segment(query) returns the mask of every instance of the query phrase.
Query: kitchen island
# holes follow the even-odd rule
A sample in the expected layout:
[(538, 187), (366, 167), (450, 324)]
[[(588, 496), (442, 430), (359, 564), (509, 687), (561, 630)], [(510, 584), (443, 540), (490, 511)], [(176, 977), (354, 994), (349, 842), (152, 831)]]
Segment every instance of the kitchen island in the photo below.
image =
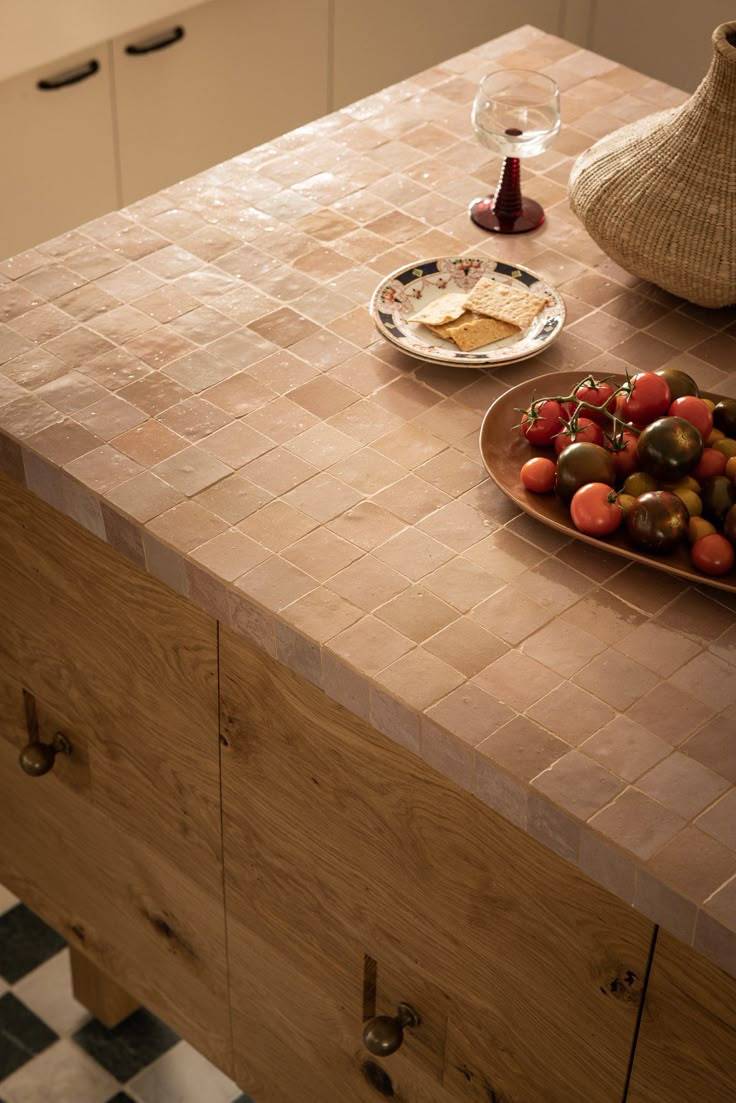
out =
[[(681, 93), (528, 26), (0, 265), (0, 880), (64, 934), (73, 948), (76, 991), (103, 1021), (116, 1022), (139, 1000), (162, 1016), (261, 1103), (398, 1098), (408, 1103), (732, 1100), (736, 1087), (736, 712), (736, 609), (726, 593), (691, 586), (567, 539), (520, 514), (485, 476), (476, 448), (480, 419), (493, 398), (519, 381), (557, 369), (601, 373), (674, 365), (714, 391), (734, 394), (734, 312), (696, 309), (624, 273), (594, 246), (567, 208), (565, 185), (573, 157), (605, 131), (684, 99)], [(561, 287), (569, 313), (566, 332), (540, 357), (487, 374), (420, 364), (377, 338), (365, 305), (379, 277), (414, 258), (475, 252), (527, 265)], [(479, 77), (501, 66), (542, 69), (561, 84), (564, 128), (552, 149), (532, 163), (526, 190), (548, 208), (546, 225), (526, 237), (490, 238), (468, 221), (467, 201), (490, 187), (499, 168), (471, 138), (468, 109)], [(394, 1055), (384, 1055), (366, 1024), (405, 1003), (418, 1012)]]

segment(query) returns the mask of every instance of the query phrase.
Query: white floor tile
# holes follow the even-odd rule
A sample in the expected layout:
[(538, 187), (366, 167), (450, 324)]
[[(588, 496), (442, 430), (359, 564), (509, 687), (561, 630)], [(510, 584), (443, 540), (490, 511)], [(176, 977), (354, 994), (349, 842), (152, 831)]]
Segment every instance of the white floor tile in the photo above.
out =
[(70, 1040), (61, 1040), (17, 1071), (2, 1083), (2, 1096), (6, 1103), (104, 1103), (120, 1089), (118, 1083)]
[(18, 899), (0, 884), (0, 914), (2, 914), (18, 903)]
[(62, 1037), (68, 1037), (89, 1019), (89, 1012), (73, 998), (72, 991), (69, 950), (65, 949), (30, 973), (14, 986), (14, 992), (29, 1008)]
[[(220, 1103), (231, 1103), (240, 1094), (236, 1085), (195, 1050), (185, 1042), (180, 1042), (130, 1082), (130, 1086), (143, 1103)], [(7, 1103), (16, 1103), (13, 1099)]]

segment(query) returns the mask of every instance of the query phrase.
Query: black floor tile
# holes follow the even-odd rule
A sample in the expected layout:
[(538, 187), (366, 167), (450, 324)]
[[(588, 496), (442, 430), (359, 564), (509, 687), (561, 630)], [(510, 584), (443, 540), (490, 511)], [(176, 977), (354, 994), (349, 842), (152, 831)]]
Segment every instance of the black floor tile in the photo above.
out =
[(0, 1080), (7, 1077), (50, 1046), (59, 1037), (46, 1024), (11, 993), (7, 993), (0, 998)]
[[(108, 1100), (107, 1103), (135, 1103), (131, 1098), (126, 1092), (122, 1091), (123, 1092), (117, 1092), (115, 1096)], [(1, 1099), (0, 1103), (2, 1103)]]
[(18, 904), (0, 916), (0, 974), (8, 983), (13, 984), (60, 951), (65, 945), (65, 940), (55, 931), (49, 927), (23, 904)]
[(255, 1103), (251, 1096), (245, 1094), (241, 1094), (238, 1098), (232, 1102), (234, 1103)]
[(148, 1011), (142, 1009), (135, 1012), (115, 1028), (108, 1030), (94, 1018), (74, 1034), (74, 1041), (121, 1083), (126, 1082), (172, 1047), (179, 1039), (176, 1033)]

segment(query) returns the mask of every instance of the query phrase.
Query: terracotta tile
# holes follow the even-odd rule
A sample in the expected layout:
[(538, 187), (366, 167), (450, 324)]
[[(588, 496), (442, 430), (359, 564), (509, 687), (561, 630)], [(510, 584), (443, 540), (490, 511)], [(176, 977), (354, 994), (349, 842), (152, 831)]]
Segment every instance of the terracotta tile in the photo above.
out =
[(450, 501), (449, 495), (414, 475), (409, 474), (379, 492), (374, 499), (376, 503), (384, 507), (408, 524), (415, 524)]
[(17, 349), (17, 354), (28, 349), (27, 341), (36, 344), (40, 344), (60, 335), (70, 329), (74, 324), (69, 315), (52, 304), (43, 304), (28, 311), (19, 317), (12, 320), (10, 332), (22, 339), (21, 343), (22, 347)]
[(150, 532), (143, 530), (143, 543), (147, 571), (175, 591), (185, 596), (189, 596), (189, 577), (187, 571), (187, 564), (180, 552), (172, 549), (154, 537)]
[(355, 346), (336, 335), (323, 330), (319, 330), (309, 336), (296, 342), (290, 347), (290, 351), (321, 371), (326, 371), (342, 363), (355, 354)]
[(615, 707), (626, 709), (643, 695), (656, 686), (658, 680), (656, 676), (634, 661), (613, 651), (607, 651), (596, 657), (581, 671), (573, 678), (576, 683)]
[(210, 453), (193, 446), (185, 448), (154, 466), (152, 470), (157, 476), (186, 496), (191, 497), (230, 474), (230, 468)]
[(480, 686), (495, 697), (518, 711), (524, 711), (559, 684), (559, 676), (517, 649), (507, 651), (479, 673), (474, 680)]
[(619, 650), (662, 677), (670, 676), (688, 660), (698, 653), (700, 646), (679, 633), (669, 630), (655, 620), (641, 625), (617, 644)]
[(280, 551), (295, 542), (315, 528), (315, 521), (282, 500), (275, 500), (257, 510), (241, 521), (240, 530), (266, 546), (272, 551)]
[[(228, 371), (229, 378), (206, 388), (203, 396), (208, 401), (233, 416), (244, 416), (258, 410), (274, 396), (274, 392), (268, 387), (252, 378), (250, 374), (244, 371), (232, 374)], [(189, 384), (191, 390), (197, 389)]]
[(230, 529), (199, 546), (191, 556), (221, 578), (231, 581), (239, 577), (249, 570), (270, 557), (268, 550), (236, 529)]
[(452, 448), (448, 448), (419, 467), (416, 472), (417, 475), (452, 497), (456, 497), (473, 487), (485, 477), (480, 465)]
[(733, 934), (731, 918), (732, 910), (732, 890), (730, 885), (724, 900), (726, 914), (729, 918), (725, 924), (704, 910), (699, 911), (697, 915), (693, 943), (695, 949), (706, 956), (722, 969), (732, 975), (736, 972), (736, 939)]
[(736, 340), (723, 332), (709, 337), (691, 350), (693, 355), (723, 370), (728, 371), (732, 370), (736, 353)]
[(508, 531), (523, 538), (542, 550), (552, 555), (556, 554), (567, 542), (566, 538), (554, 530), (542, 524), (526, 514), (520, 513), (508, 524)]
[(635, 789), (628, 787), (610, 804), (592, 817), (589, 823), (598, 831), (641, 859), (650, 858), (685, 826), (685, 821)]
[(543, 553), (524, 540), (505, 529), (500, 529), (467, 550), (466, 554), (468, 558), (494, 575), (508, 582), (513, 581), (527, 569), (532, 567), (544, 558)]
[(736, 789), (731, 788), (724, 796), (699, 816), (695, 821), (696, 826), (732, 850), (736, 851)]
[(306, 338), (317, 330), (315, 323), (299, 314), (290, 307), (280, 307), (279, 309), (263, 316), (250, 323), (250, 327), (255, 333), (281, 347), (285, 348), (302, 339)]
[(567, 745), (525, 717), (520, 716), (510, 719), (477, 745), (477, 752), (509, 772), (515, 777), (526, 782), (530, 780), (569, 750)]
[(681, 690), (671, 682), (663, 681), (638, 700), (629, 710), (629, 716), (672, 745), (677, 746), (696, 729), (713, 716), (714, 709)]
[(477, 686), (470, 684), (466, 684), (450, 693), (427, 711), (426, 715), (432, 722), (445, 729), (469, 745), (477, 747), (494, 732), (513, 717), (512, 710), (494, 699)]
[(610, 645), (614, 644), (644, 622), (645, 616), (603, 588), (593, 591), (563, 613), (561, 619), (564, 623), (584, 630)]
[(169, 429), (152, 420), (148, 420), (115, 438), (113, 442), (115, 447), (129, 456), (137, 462), (148, 467), (160, 462), (184, 448), (187, 442)]
[(11, 402), (0, 408), (0, 427), (10, 432), (17, 437), (24, 439), (62, 420), (62, 414), (33, 395), (26, 395)]
[(17, 356), (3, 366), (3, 375), (8, 379), (26, 388), (34, 390), (50, 382), (66, 375), (70, 370), (69, 366), (63, 361), (44, 348), (33, 348), (27, 352)]
[(217, 457), (231, 468), (239, 468), (249, 463), (273, 448), (273, 442), (255, 430), (241, 422), (235, 421), (200, 441), (201, 448)]
[(305, 481), (316, 473), (314, 467), (278, 446), (252, 460), (242, 469), (241, 473), (256, 484), (276, 495), (284, 494)]
[(103, 493), (139, 474), (142, 470), (139, 464), (126, 455), (107, 445), (102, 446), (66, 464), (65, 469), (86, 486)]
[(298, 628), (310, 638), (322, 643), (343, 631), (363, 615), (360, 609), (325, 587), (318, 587), (284, 608), (282, 614), (289, 622)]
[(181, 551), (189, 551), (218, 535), (228, 527), (225, 522), (194, 502), (186, 501), (177, 505), (150, 521), (146, 526), (152, 533)]
[(107, 542), (135, 565), (141, 568), (145, 568), (145, 556), (141, 530), (139, 526), (131, 522), (103, 501), (101, 505), (101, 509)]
[(714, 640), (735, 623), (734, 615), (718, 603), (693, 590), (688, 590), (680, 595), (657, 616), (657, 623), (665, 626), (690, 637), (703, 645)]
[(316, 581), (293, 565), (277, 556), (272, 557), (240, 577), (236, 583), (238, 588), (267, 608), (278, 611), (316, 587)]
[(671, 745), (625, 715), (618, 714), (582, 743), (580, 749), (627, 782), (633, 782), (651, 768), (671, 755)]
[(147, 420), (147, 414), (133, 404), (113, 393), (87, 406), (76, 414), (76, 419), (90, 431), (103, 440), (107, 441), (136, 426)]
[(729, 788), (729, 781), (677, 750), (639, 778), (637, 785), (639, 789), (687, 819), (691, 819), (713, 802)]
[(323, 583), (333, 575), (342, 570), (352, 562), (361, 557), (361, 551), (352, 544), (326, 529), (315, 529), (282, 552), (283, 557)]
[(83, 326), (78, 326), (47, 342), (45, 349), (57, 357), (70, 368), (77, 367), (83, 362), (112, 349), (111, 342)]
[(191, 443), (196, 443), (230, 422), (230, 417), (221, 409), (198, 397), (192, 397), (176, 403), (161, 412), (156, 419)]
[(560, 632), (559, 625), (553, 622), (545, 626), (541, 630), (525, 640), (522, 648), (524, 652), (564, 677), (570, 677), (576, 673), (594, 657), (604, 650), (604, 644), (581, 627), (570, 633)]
[(422, 758), (428, 765), (467, 790), (472, 790), (475, 771), (475, 754), (471, 743), (446, 730), (444, 726), (431, 720), (425, 713), (421, 718), (420, 739), (420, 753)]
[(703, 651), (675, 673), (670, 681), (680, 689), (705, 705), (719, 711), (736, 704), (736, 680), (733, 676), (733, 668), (718, 657)]
[(196, 497), (196, 502), (232, 525), (242, 521), (265, 505), (271, 498), (270, 493), (237, 474), (231, 475), (202, 491)]
[(736, 882), (732, 878), (709, 899), (705, 905), (708, 915), (722, 922), (725, 928), (733, 932), (736, 921)]
[(356, 622), (330, 641), (328, 648), (358, 670), (367, 674), (375, 674), (389, 665), (412, 648), (411, 642), (398, 632), (369, 615)]
[(736, 745), (734, 716), (732, 711), (714, 718), (681, 745), (682, 752), (691, 758), (712, 770), (732, 783), (736, 785)]
[(627, 903), (633, 903), (635, 889), (636, 871), (634, 863), (618, 849), (589, 830), (581, 831), (579, 854), (579, 868), (595, 881)]
[(379, 731), (395, 742), (416, 754), (420, 754), (420, 718), (414, 709), (408, 707), (388, 693), (375, 686), (370, 687), (370, 722)]
[(179, 358), (192, 351), (193, 346), (191, 342), (176, 334), (167, 327), (161, 326), (151, 329), (127, 342), (126, 347), (129, 352), (152, 368), (158, 369), (166, 367)]
[(444, 545), (415, 529), (407, 528), (374, 550), (375, 556), (388, 565), (405, 574), (415, 582), (452, 558), (452, 552)]
[(405, 525), (390, 513), (370, 501), (364, 501), (331, 521), (327, 526), (334, 532), (366, 551), (372, 550), (403, 529)]
[(141, 523), (145, 523), (176, 505), (182, 498), (181, 493), (152, 473), (145, 471), (108, 490), (106, 494), (107, 499), (128, 515)]
[(64, 507), (64, 502), (62, 474), (58, 467), (32, 452), (23, 449), (22, 457), (23, 465), (23, 483), (26, 487), (49, 505), (62, 512)]
[(650, 873), (644, 868), (639, 868), (637, 872), (635, 896), (633, 902), (636, 909), (688, 945), (692, 942), (697, 912), (696, 906), (689, 900), (664, 883), (659, 877)]
[(179, 402), (190, 397), (190, 391), (164, 374), (157, 371), (152, 371), (130, 382), (126, 379), (117, 390), (119, 396), (153, 417), (170, 408)]
[(416, 643), (421, 643), (457, 618), (457, 612), (419, 584), (405, 590), (377, 610), (376, 616), (390, 624)]
[(359, 495), (344, 483), (325, 474), (318, 474), (301, 483), (285, 495), (285, 501), (321, 523), (330, 521), (359, 502)]
[(418, 647), (410, 651), (385, 669), (377, 676), (379, 683), (393, 693), (400, 700), (419, 710), (424, 710), (463, 683), (462, 674), (422, 648)]
[(637, 564), (631, 564), (608, 583), (607, 588), (611, 592), (637, 608), (651, 614), (657, 613), (666, 605), (683, 592), (684, 586), (677, 580), (665, 574)]
[(495, 577), (470, 561), (457, 556), (423, 579), (423, 585), (462, 612), (467, 612), (502, 588), (504, 584), (502, 579)]
[[(188, 312), (197, 314), (201, 311), (207, 312), (216, 320), (216, 312), (200, 307), (197, 299), (175, 286), (164, 285), (134, 301), (134, 306), (161, 324), (171, 322)], [(189, 339), (194, 339), (188, 330), (176, 327), (176, 331), (182, 336)], [(210, 338), (219, 335), (215, 333)]]
[(606, 805), (623, 790), (625, 784), (601, 766), (575, 750), (569, 750), (533, 778), (532, 784), (559, 806), (578, 818), (586, 820)]
[(337, 465), (346, 460), (361, 447), (354, 439), (324, 423), (319, 423), (287, 442), (285, 446), (288, 450), (318, 470), (322, 470), (333, 465)]
[[(398, 373), (396, 369), (366, 352), (355, 353), (330, 371), (330, 377), (334, 378), (365, 397), (373, 395), (379, 388), (396, 379)], [(400, 414), (396, 413), (395, 417), (400, 418)]]
[(495, 527), (494, 523), (485, 518), (479, 511), (459, 501), (455, 501), (442, 507), (419, 522), (419, 528), (456, 551), (464, 551), (486, 537)]
[(317, 418), (286, 397), (280, 397), (254, 410), (245, 419), (248, 425), (267, 436), (276, 443), (284, 444), (318, 423)]
[(408, 578), (380, 562), (371, 555), (365, 555), (328, 580), (327, 587), (367, 612), (372, 611), (406, 589), (410, 584)]
[(717, 656), (732, 665), (736, 665), (736, 625), (734, 625), (715, 641), (710, 644), (709, 650)]
[(517, 646), (526, 638), (551, 619), (552, 614), (516, 588), (515, 585), (508, 584), (472, 610), (472, 618), (512, 646)]

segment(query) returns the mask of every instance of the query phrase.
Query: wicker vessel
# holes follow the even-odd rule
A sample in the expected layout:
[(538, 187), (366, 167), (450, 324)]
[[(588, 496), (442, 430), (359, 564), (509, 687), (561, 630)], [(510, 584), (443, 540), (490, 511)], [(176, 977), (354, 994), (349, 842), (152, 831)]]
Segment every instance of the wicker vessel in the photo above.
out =
[(570, 177), (571, 206), (597, 244), (626, 270), (694, 303), (713, 308), (736, 303), (736, 21), (718, 26), (713, 35), (714, 55), (708, 72), (690, 99), (681, 106), (645, 118), (620, 129), (595, 144), (576, 161)]

